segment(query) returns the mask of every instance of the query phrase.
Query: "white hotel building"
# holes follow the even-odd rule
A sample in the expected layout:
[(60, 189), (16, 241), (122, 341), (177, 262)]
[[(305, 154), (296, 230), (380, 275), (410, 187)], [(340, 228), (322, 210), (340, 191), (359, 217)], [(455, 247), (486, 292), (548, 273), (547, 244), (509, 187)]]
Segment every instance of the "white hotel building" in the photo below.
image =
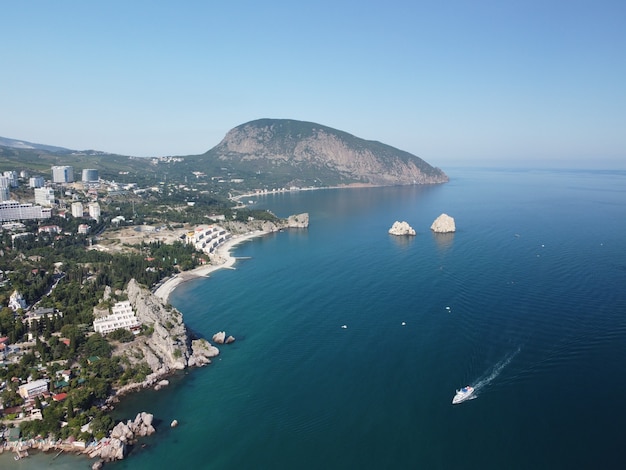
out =
[(186, 235), (186, 242), (193, 244), (195, 248), (211, 255), (219, 245), (233, 236), (221, 226), (213, 225), (207, 227), (198, 227), (192, 232), (188, 232)]
[(34, 219), (43, 219), (50, 218), (52, 209), (30, 204), (31, 203), (21, 203), (17, 201), (10, 200), (8, 201), (0, 201), (0, 222), (25, 220)]
[(136, 317), (136, 316), (129, 301), (123, 301), (117, 303), (113, 306), (109, 315), (94, 320), (93, 324), (95, 332), (105, 335), (117, 329), (122, 328), (132, 331), (139, 331), (141, 324)]

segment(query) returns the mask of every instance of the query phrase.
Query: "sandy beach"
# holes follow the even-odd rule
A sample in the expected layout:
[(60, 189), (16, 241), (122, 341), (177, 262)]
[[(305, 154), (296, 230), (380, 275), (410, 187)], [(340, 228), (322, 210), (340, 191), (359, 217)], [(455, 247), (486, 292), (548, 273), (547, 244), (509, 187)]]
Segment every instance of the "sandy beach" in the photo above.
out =
[(177, 286), (185, 281), (199, 277), (207, 277), (213, 272), (219, 269), (227, 268), (232, 269), (237, 259), (230, 254), (231, 250), (237, 245), (245, 241), (271, 233), (259, 230), (248, 233), (239, 235), (235, 235), (217, 247), (216, 251), (211, 257), (211, 264), (198, 267), (192, 270), (183, 272), (175, 275), (167, 279), (154, 291), (154, 295), (166, 301)]

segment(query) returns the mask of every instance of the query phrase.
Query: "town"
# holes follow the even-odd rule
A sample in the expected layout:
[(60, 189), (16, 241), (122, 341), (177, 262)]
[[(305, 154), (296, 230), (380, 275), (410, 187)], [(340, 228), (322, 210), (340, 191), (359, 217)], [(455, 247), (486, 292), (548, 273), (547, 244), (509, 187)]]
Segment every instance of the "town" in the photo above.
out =
[(80, 181), (75, 181), (75, 169), (71, 166), (51, 166), (49, 177), (24, 170), (6, 170), (0, 177), (0, 221), (2, 225), (0, 259), (0, 387), (1, 450), (7, 446), (21, 458), (20, 448), (22, 442), (59, 443), (80, 450), (104, 438), (114, 425), (104, 406), (113, 388), (143, 381), (152, 371), (146, 363), (130, 364), (114, 352), (119, 346), (153, 333), (153, 327), (139, 321), (123, 290), (130, 280), (152, 289), (174, 274), (208, 264), (217, 247), (232, 236), (227, 224), (277, 220), (274, 215), (266, 211), (254, 211), (217, 193), (202, 189), (202, 174), (193, 174), (200, 182), (200, 189), (189, 184), (160, 182), (149, 187), (141, 187), (136, 183), (118, 183), (101, 179), (97, 168), (82, 169)]

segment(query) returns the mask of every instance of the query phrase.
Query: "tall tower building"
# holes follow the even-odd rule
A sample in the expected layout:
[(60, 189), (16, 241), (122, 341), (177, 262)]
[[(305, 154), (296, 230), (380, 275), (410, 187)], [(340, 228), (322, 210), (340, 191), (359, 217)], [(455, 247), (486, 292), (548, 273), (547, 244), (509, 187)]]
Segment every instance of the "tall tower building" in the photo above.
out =
[(0, 176), (0, 201), (6, 201), (10, 200), (10, 180), (8, 177), (4, 176)]
[(83, 169), (82, 172), (82, 181), (85, 183), (97, 183), (99, 180), (99, 174), (97, 169)]
[(18, 173), (15, 171), (4, 171), (3, 176), (7, 177), (9, 179), (10, 183), (10, 187), (17, 188), (19, 185), (18, 177)]
[(36, 176), (34, 177), (30, 177), (29, 180), (29, 187), (32, 188), (40, 188), (44, 186), (44, 178), (40, 176)]
[(69, 166), (52, 166), (52, 178), (54, 183), (70, 183), (74, 181), (73, 174), (73, 167)]
[(83, 204), (80, 202), (76, 202), (72, 203), (71, 208), (72, 216), (76, 218), (82, 218), (83, 216)]
[(99, 221), (101, 214), (101, 210), (99, 205), (97, 202), (93, 202), (89, 204), (89, 214), (90, 218), (91, 218), (99, 222)]

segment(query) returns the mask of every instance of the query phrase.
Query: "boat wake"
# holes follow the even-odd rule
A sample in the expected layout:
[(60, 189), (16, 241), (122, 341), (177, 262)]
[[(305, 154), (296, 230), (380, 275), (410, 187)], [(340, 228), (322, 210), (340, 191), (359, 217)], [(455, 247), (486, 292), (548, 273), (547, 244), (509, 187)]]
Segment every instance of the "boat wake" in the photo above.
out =
[(488, 385), (499, 376), (502, 371), (513, 359), (520, 351), (520, 347), (517, 350), (507, 355), (506, 357), (496, 364), (489, 370), (487, 372), (477, 379), (473, 386), (474, 388), (474, 393), (472, 399), (476, 398), (481, 389), (485, 388)]

